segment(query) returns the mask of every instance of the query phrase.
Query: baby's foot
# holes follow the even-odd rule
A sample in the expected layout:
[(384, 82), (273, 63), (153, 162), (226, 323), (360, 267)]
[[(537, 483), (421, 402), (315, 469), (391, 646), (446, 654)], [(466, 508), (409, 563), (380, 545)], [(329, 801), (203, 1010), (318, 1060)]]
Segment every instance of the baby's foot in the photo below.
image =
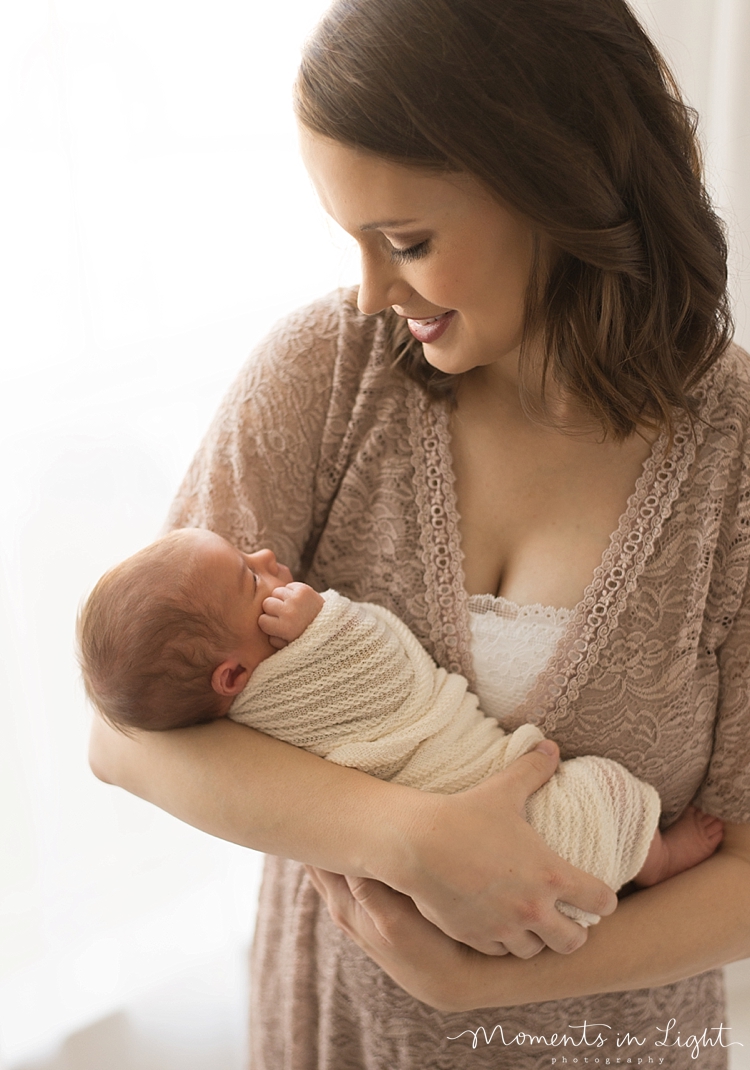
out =
[(712, 855), (723, 838), (723, 821), (690, 805), (680, 819), (663, 833), (657, 832), (652, 843), (645, 863), (635, 880), (636, 886), (645, 887), (657, 884), (700, 863)]

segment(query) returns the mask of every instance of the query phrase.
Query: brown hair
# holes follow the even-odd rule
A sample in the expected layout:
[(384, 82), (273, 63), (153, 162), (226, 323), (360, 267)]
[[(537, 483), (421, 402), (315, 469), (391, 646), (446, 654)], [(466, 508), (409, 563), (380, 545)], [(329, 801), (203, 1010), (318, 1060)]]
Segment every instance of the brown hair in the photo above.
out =
[[(471, 173), (504, 203), (523, 214), (538, 234), (546, 235), (558, 253), (549, 269), (536, 257), (526, 301), (523, 358), (530, 338), (541, 330), (544, 341), (543, 385), (550, 372), (617, 441), (641, 426), (674, 430), (674, 407), (694, 419), (696, 403), (689, 393), (727, 346), (731, 333), (724, 230), (704, 189), (695, 112), (684, 104), (671, 72), (624, 0), (336, 0), (306, 44), (295, 88), (298, 119), (313, 132), (408, 166)], [(394, 350), (405, 371), (436, 395), (455, 394), (455, 378), (432, 369), (402, 320), (389, 310), (386, 314)], [(530, 412), (525, 362), (521, 361), (522, 401)]]
[(220, 713), (221, 698), (211, 687), (211, 673), (221, 660), (220, 649), (228, 640), (218, 612), (211, 613), (207, 591), (201, 607), (196, 596), (202, 589), (191, 568), (192, 556), (184, 543), (184, 531), (175, 531), (160, 539), (106, 573), (96, 585), (77, 617), (78, 656), (87, 695), (105, 718), (116, 727), (155, 730), (187, 726), (210, 721)]

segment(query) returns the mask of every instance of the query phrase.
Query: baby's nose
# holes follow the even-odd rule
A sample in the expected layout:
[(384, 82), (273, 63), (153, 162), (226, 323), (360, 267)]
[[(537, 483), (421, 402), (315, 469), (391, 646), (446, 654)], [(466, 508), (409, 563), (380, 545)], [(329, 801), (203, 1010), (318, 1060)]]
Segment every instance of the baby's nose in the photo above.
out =
[(253, 555), (260, 566), (270, 570), (275, 570), (277, 567), (277, 563), (274, 552), (269, 549), (263, 549), (258, 551)]

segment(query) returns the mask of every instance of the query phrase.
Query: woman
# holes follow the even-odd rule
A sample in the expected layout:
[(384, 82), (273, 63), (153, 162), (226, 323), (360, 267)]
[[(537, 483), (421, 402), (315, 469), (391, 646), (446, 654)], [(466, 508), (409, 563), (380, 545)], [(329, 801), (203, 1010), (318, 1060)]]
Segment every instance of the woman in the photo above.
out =
[[(502, 724), (535, 720), (567, 756), (589, 752), (615, 758), (658, 788), (668, 824), (693, 800), (727, 821), (721, 851), (687, 873), (616, 904), (604, 886), (553, 858), (521, 818), (525, 798), (552, 774), (556, 756), (536, 752), (469, 792), (443, 799), (373, 780), (236, 725), (223, 723), (131, 741), (96, 726), (91, 748), (94, 771), (208, 831), (279, 856), (267, 860), (253, 954), (253, 1070), (533, 1067), (630, 1057), (668, 1067), (686, 1066), (685, 1038), (694, 1035), (701, 1068), (727, 1066), (720, 965), (750, 954), (750, 785), (747, 714), (750, 608), (744, 599), (750, 554), (747, 357), (730, 347), (724, 238), (702, 187), (693, 124), (659, 58), (623, 0), (339, 0), (308, 43), (296, 87), (304, 158), (325, 208), (360, 242), (364, 276), (358, 295), (337, 294), (289, 318), (256, 353), (225, 401), (172, 509), (172, 524), (209, 526), (246, 549), (268, 544), (300, 579), (387, 607), (400, 615), (442, 665), (466, 673), (486, 706), (495, 685), (492, 668), (475, 659), (469, 611), (555, 624), (553, 651), (546, 664), (535, 647), (537, 680)], [(589, 937), (553, 908), (559, 897), (605, 917)]]

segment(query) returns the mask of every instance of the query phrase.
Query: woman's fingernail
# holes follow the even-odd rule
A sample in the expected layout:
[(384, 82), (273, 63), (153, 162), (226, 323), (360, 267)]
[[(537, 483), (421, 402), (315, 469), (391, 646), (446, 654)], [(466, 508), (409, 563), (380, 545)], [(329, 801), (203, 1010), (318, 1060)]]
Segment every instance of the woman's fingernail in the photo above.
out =
[(549, 740), (542, 740), (534, 749), (543, 753), (549, 756), (555, 755), (557, 751), (555, 744)]

